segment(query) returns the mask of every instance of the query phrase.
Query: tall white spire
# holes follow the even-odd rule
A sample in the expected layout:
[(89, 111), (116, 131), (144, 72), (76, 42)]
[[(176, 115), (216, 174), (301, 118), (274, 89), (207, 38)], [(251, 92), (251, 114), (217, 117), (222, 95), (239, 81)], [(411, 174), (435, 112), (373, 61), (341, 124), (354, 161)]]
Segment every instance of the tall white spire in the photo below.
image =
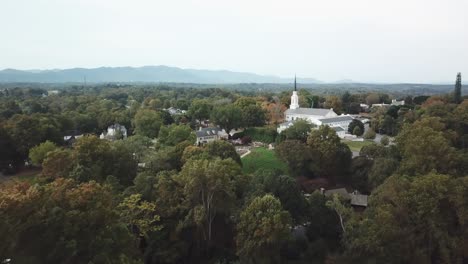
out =
[(294, 82), (294, 89), (293, 93), (291, 97), (290, 109), (298, 109), (299, 107), (299, 100), (297, 92), (296, 77), (295, 75)]

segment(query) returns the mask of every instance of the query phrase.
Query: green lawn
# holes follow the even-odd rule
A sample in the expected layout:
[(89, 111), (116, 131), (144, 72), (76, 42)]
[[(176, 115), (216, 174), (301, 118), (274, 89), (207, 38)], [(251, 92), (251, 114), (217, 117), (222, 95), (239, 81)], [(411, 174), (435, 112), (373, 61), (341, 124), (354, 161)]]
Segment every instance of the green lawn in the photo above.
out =
[(288, 169), (286, 164), (280, 160), (278, 158), (273, 150), (269, 150), (263, 147), (258, 148), (252, 149), (251, 153), (243, 158), (242, 157), (243, 169), (243, 173), (252, 173), (260, 169), (278, 169), (287, 174)]
[(374, 143), (374, 141), (366, 141), (368, 140), (360, 141), (353, 141), (343, 140), (342, 142), (346, 144), (352, 150), (350, 151), (354, 151), (359, 152), (361, 149), (363, 147)]

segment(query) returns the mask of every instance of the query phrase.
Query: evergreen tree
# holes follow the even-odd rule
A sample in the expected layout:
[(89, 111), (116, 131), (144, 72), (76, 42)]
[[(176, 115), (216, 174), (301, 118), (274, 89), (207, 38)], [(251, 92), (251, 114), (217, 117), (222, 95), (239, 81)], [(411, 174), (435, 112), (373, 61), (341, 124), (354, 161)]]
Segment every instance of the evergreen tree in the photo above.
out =
[(461, 101), (461, 85), (462, 87), (461, 80), (461, 73), (458, 73), (457, 75), (455, 87), (454, 94), (454, 102), (456, 103), (460, 103)]

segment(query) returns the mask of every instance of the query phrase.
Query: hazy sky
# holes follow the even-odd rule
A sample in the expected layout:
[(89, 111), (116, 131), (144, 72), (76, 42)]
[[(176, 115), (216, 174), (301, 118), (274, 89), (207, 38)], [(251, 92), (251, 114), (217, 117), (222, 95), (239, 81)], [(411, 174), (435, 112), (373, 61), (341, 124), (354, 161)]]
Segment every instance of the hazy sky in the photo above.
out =
[(454, 81), (457, 72), (468, 73), (468, 0), (253, 0), (38, 0), (0, 0), (0, 68), (37, 69), (84, 67), (163, 65), (202, 69), (223, 69), (276, 75), (286, 77), (295, 75), (329, 81), (348, 79), (360, 81), (395, 82), (431, 82)]

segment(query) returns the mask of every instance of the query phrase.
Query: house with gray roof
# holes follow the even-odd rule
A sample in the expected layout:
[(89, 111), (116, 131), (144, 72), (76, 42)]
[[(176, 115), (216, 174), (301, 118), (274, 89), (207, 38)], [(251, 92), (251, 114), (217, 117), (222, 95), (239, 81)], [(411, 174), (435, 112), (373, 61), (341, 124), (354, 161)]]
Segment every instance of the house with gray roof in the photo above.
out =
[(216, 140), (227, 139), (228, 139), (228, 135), (225, 131), (224, 129), (221, 129), (217, 127), (209, 127), (207, 128), (201, 128), (197, 131), (195, 132), (196, 136), (196, 144), (199, 145), (207, 144), (208, 143)]
[(350, 193), (345, 189), (347, 188), (339, 188), (335, 189), (325, 190), (323, 189), (321, 190), (322, 194), (328, 197), (333, 197), (331, 196), (337, 195), (347, 201), (349, 201), (351, 206), (361, 208), (365, 207), (364, 208), (368, 206), (368, 195), (364, 195), (359, 192), (356, 190)]

